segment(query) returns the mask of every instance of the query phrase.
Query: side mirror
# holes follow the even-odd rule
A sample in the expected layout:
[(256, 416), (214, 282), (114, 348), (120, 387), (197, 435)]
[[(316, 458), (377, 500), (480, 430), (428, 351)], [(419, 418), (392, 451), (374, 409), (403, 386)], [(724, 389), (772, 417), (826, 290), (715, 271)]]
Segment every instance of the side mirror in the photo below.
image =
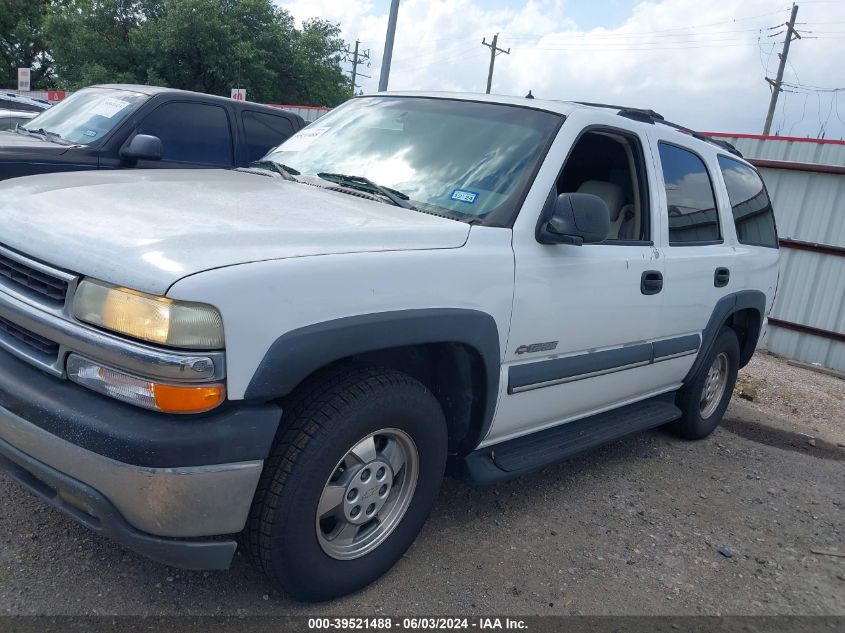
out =
[(536, 240), (542, 244), (560, 244), (581, 245), (585, 243), (596, 243), (604, 241), (608, 236), (610, 225), (608, 207), (602, 198), (591, 194), (579, 193), (564, 193), (554, 198), (550, 198), (538, 223), (536, 231)]
[(162, 156), (162, 143), (160, 138), (151, 135), (137, 134), (122, 148), (119, 154), (122, 159), (130, 161), (145, 160), (161, 160)]

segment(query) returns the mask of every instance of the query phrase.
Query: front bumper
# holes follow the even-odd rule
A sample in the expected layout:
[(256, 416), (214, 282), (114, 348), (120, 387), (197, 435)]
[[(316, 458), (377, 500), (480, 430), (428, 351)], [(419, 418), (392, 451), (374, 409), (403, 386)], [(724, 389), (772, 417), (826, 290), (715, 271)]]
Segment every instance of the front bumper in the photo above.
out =
[(88, 527), (156, 560), (184, 568), (226, 568), (235, 550), (234, 540), (183, 540), (230, 535), (243, 530), (262, 468), (281, 416), (278, 406), (224, 405), (220, 411), (198, 416), (175, 416), (146, 411), (105, 398), (69, 382), (52, 377), (0, 351), (0, 469), (47, 502)]

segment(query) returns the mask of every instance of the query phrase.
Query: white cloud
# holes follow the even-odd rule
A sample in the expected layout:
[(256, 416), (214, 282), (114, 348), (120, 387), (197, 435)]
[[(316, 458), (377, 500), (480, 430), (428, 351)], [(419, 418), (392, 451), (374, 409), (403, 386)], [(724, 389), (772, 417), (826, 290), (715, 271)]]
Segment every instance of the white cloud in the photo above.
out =
[[(763, 78), (766, 64), (769, 76), (775, 76), (782, 35), (769, 38), (778, 31), (767, 28), (788, 20), (788, 8), (783, 0), (725, 0), (704, 4), (699, 0), (667, 0), (640, 3), (619, 26), (581, 30), (572, 18), (563, 0), (535, 0), (491, 3), (478, 0), (401, 0), (389, 89), (412, 89), (484, 92), (490, 51), (480, 41), (500, 32), (499, 45), (512, 53), (497, 57), (493, 93), (524, 95), (530, 88), (537, 97), (611, 102), (653, 108), (672, 120), (703, 130), (760, 132), (771, 92)], [(808, 37), (792, 44), (785, 79), (791, 83), (836, 88), (845, 86), (845, 2), (819, 2), (802, 5), (798, 21)], [(299, 20), (320, 17), (339, 23), (348, 42), (359, 38), (372, 55), (372, 67), (361, 71), (374, 77), (361, 82), (365, 93), (376, 90), (387, 21), (386, 0), (292, 0), (279, 2)], [(835, 100), (831, 94), (782, 93), (773, 128), (784, 134), (815, 136), (824, 124), (829, 138), (845, 136), (845, 91)]]

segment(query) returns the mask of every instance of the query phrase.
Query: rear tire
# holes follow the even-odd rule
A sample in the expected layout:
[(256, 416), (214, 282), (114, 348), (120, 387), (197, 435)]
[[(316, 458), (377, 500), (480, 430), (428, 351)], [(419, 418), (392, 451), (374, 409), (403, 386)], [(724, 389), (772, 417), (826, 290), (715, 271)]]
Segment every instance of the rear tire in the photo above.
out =
[(679, 391), (675, 402), (682, 412), (682, 417), (670, 426), (671, 430), (685, 439), (695, 440), (704, 438), (714, 431), (719, 424), (728, 406), (736, 382), (739, 365), (739, 344), (737, 336), (733, 329), (724, 327), (719, 333), (710, 351), (691, 382)]
[(242, 541), (251, 560), (284, 590), (296, 598), (312, 601), (327, 600), (361, 589), (387, 572), (415, 540), (435, 502), (443, 476), (447, 453), (447, 428), (440, 405), (428, 389), (410, 376), (393, 370), (351, 366), (311, 379), (284, 404), (283, 424), (262, 475)]

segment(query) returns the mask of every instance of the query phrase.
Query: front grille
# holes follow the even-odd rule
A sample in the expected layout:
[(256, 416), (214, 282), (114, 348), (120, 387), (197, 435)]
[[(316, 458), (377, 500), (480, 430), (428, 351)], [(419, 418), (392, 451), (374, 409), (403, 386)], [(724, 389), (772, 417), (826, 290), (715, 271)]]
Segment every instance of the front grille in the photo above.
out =
[(42, 354), (53, 357), (58, 356), (59, 345), (55, 342), (36, 334), (0, 317), (0, 336), (4, 335), (15, 339), (23, 343), (34, 350)]
[(0, 254), (0, 279), (5, 278), (20, 290), (37, 296), (59, 305), (63, 304), (68, 290), (68, 282), (28, 266), (20, 262)]

